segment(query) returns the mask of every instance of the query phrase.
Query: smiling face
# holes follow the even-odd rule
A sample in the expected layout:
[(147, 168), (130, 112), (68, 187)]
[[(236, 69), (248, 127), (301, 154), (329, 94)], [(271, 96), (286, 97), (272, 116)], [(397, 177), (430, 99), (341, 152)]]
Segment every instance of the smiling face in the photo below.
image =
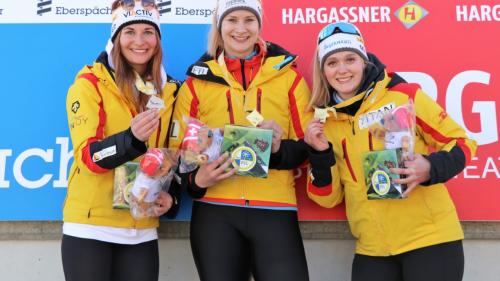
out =
[(257, 42), (260, 31), (259, 23), (257, 17), (253, 13), (246, 10), (237, 10), (228, 14), (222, 21), (220, 30), (224, 46), (224, 50), (227, 55), (242, 58), (250, 55), (254, 48), (255, 43)]
[(334, 88), (343, 100), (347, 100), (355, 95), (361, 83), (365, 66), (365, 63), (362, 57), (356, 53), (351, 51), (342, 51), (331, 54), (325, 61), (323, 68), (323, 73), (330, 86)]
[(158, 43), (158, 37), (156, 29), (152, 26), (148, 24), (139, 23), (137, 24), (132, 24), (124, 27), (120, 34), (119, 41), (121, 52), (127, 61), (138, 74), (142, 75), (145, 71), (148, 63), (157, 51)]

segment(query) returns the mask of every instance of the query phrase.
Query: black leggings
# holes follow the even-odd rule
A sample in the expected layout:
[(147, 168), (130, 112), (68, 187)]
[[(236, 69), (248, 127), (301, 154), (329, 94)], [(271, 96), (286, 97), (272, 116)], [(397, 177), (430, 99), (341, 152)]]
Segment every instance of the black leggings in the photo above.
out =
[(394, 256), (386, 257), (375, 257), (356, 254), (353, 261), (352, 272), (352, 281), (461, 281), (464, 270), (464, 257), (462, 240), (439, 244), (418, 249)]
[(270, 210), (216, 205), (194, 201), (191, 220), (190, 239), (194, 259), (201, 281), (247, 281), (252, 273), (256, 281), (274, 281), (278, 280), (297, 281), (305, 281), (309, 280), (304, 248), (298, 224), (297, 211)]
[(116, 244), (89, 239), (84, 239), (66, 235), (63, 235), (61, 248), (64, 273), (66, 281), (158, 281), (159, 275), (159, 262), (158, 241), (155, 240), (135, 245)]

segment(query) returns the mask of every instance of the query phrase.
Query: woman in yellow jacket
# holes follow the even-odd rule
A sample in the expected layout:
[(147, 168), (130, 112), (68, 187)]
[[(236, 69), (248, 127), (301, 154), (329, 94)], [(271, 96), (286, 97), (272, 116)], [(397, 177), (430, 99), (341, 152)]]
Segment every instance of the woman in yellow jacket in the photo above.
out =
[[(313, 156), (310, 160), (312, 167), (308, 184), (308, 196), (322, 206), (333, 207), (345, 199), (348, 220), (352, 233), (357, 240), (356, 251), (352, 267), (352, 281), (390, 281), (460, 281), (463, 275), (464, 259), (462, 244), (463, 234), (454, 205), (443, 183), (459, 173), (475, 153), (476, 143), (467, 137), (463, 129), (447, 115), (445, 111), (416, 85), (407, 83), (396, 74), (387, 72), (384, 65), (373, 55), (366, 52), (363, 39), (357, 27), (348, 23), (334, 23), (323, 28), (318, 37), (315, 61), (313, 92), (310, 107), (330, 107), (333, 112), (324, 124), (315, 119), (309, 124), (305, 139)], [(413, 100), (416, 118), (415, 155), (403, 164), (406, 168), (396, 168), (391, 171), (407, 177), (394, 181), (409, 186), (403, 195), (404, 199), (394, 200), (368, 200), (362, 160), (363, 153), (384, 149), (384, 141), (373, 136), (367, 127), (379, 121), (386, 111), (409, 102)]]
[[(134, 160), (146, 152), (147, 147), (163, 147), (167, 139), (167, 130), (173, 109), (174, 95), (178, 88), (177, 83), (167, 77), (162, 65), (162, 50), (160, 40), (159, 14), (154, 1), (121, 1), (112, 3), (113, 26), (106, 50), (102, 52), (92, 66), (85, 66), (77, 75), (74, 83), (69, 90), (66, 103), (70, 132), (74, 150), (74, 161), (70, 172), (67, 195), (63, 211), (62, 261), (66, 280), (100, 280), (157, 281), (159, 273), (159, 257), (157, 236), (158, 217), (135, 221), (128, 209), (113, 209), (114, 168)], [(171, 188), (169, 193), (161, 192), (156, 203), (156, 214), (161, 215), (169, 210), (173, 216), (177, 209), (175, 201), (179, 189)], [(164, 104), (163, 108), (148, 109), (148, 103)]]
[(207, 53), (187, 70), (188, 77), (179, 92), (174, 112), (173, 123), (180, 124), (180, 129), (175, 128), (171, 144), (180, 145), (186, 125), (182, 121), (184, 116), (195, 118), (212, 128), (221, 128), (228, 124), (252, 126), (245, 117), (256, 109), (265, 119), (261, 127), (274, 129), (270, 168), (268, 178), (233, 176), (235, 169), (225, 172), (231, 161), (227, 154), (184, 177), (183, 181), (191, 195), (198, 199), (193, 202), (190, 236), (193, 255), (201, 281), (248, 280), (251, 271), (256, 280), (308, 280), (308, 272), (302, 240), (298, 225), (293, 173), (289, 170), (275, 170), (291, 168), (299, 163), (283, 162), (282, 154), (287, 154), (288, 144), (299, 144), (308, 118), (304, 114), (310, 95), (306, 82), (294, 67), (296, 57), (275, 44), (260, 39), (262, 16), (261, 2), (257, 0), (236, 1), (230, 0), (220, 0), (216, 9)]

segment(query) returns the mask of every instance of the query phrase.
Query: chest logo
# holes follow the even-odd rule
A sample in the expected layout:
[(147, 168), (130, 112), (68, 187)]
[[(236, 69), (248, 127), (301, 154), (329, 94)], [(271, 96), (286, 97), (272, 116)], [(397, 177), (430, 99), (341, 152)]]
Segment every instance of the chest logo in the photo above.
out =
[(193, 66), (193, 67), (191, 71), (193, 74), (198, 75), (205, 75), (207, 74), (209, 69), (207, 67)]
[(359, 127), (360, 129), (364, 129), (370, 127), (371, 125), (376, 123), (380, 121), (385, 114), (386, 113), (396, 107), (395, 103), (390, 103), (383, 106), (376, 110), (368, 112), (364, 114), (359, 117)]

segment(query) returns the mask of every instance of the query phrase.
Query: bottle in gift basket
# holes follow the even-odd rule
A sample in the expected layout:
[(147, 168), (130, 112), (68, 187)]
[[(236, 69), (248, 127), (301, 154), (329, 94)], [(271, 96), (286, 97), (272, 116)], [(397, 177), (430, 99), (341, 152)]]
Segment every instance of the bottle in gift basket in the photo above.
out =
[(163, 190), (167, 191), (174, 176), (174, 172), (177, 166), (176, 159), (173, 152), (166, 149), (152, 148), (147, 151), (139, 165), (139, 170), (133, 186), (130, 192), (130, 212), (134, 218), (139, 219), (157, 216), (155, 212), (155, 202), (160, 192)]

